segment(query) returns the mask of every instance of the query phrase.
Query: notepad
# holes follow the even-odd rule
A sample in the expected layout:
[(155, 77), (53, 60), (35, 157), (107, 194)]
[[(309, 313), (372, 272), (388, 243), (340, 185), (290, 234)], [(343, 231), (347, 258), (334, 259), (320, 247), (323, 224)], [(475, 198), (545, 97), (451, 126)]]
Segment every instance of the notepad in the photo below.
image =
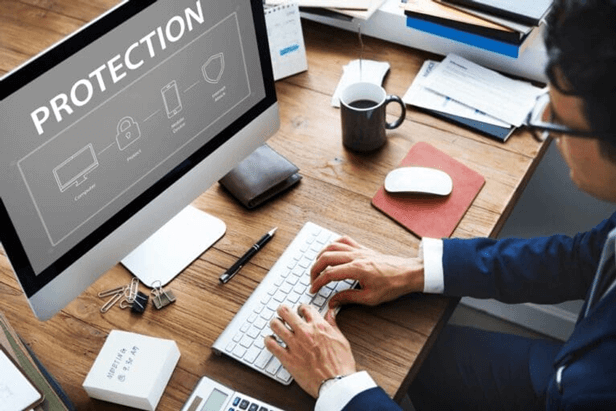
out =
[(419, 237), (442, 238), (451, 236), (453, 232), (485, 183), (485, 178), (475, 171), (427, 143), (420, 142), (414, 145), (399, 166), (419, 166), (437, 168), (449, 174), (453, 181), (453, 190), (449, 196), (443, 197), (416, 194), (402, 196), (389, 194), (381, 186), (372, 200), (372, 205)]

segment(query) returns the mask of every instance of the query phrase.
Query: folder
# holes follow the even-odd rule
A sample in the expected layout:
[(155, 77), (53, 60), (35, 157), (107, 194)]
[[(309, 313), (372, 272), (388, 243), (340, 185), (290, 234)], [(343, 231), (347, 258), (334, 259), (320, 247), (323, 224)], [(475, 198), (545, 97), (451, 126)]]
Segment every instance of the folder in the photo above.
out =
[(485, 183), (485, 178), (475, 171), (427, 143), (419, 142), (412, 147), (399, 166), (418, 166), (436, 168), (449, 174), (453, 181), (453, 189), (450, 195), (442, 197), (420, 194), (404, 195), (388, 194), (383, 187), (379, 188), (372, 200), (372, 205), (385, 214), (419, 237), (444, 238), (451, 235)]
[(8, 353), (23, 370), (28, 376), (33, 383), (45, 396), (44, 402), (40, 405), (34, 408), (34, 411), (43, 411), (47, 410), (60, 411), (73, 411), (76, 409), (66, 394), (57, 382), (44, 367), (28, 346), (23, 343), (21, 339), (12, 327), (4, 315), (0, 312), (0, 343)]

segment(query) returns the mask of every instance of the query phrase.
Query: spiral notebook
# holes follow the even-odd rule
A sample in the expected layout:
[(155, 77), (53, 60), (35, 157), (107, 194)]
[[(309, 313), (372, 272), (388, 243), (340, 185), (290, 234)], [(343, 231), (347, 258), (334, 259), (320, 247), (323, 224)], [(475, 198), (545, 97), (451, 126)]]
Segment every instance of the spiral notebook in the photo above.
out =
[(475, 171), (427, 143), (415, 143), (398, 167), (409, 166), (418, 166), (436, 168), (448, 173), (453, 181), (453, 189), (450, 195), (444, 197), (419, 194), (402, 196), (389, 194), (381, 186), (372, 200), (372, 205), (419, 237), (444, 238), (451, 235), (485, 183), (485, 178)]

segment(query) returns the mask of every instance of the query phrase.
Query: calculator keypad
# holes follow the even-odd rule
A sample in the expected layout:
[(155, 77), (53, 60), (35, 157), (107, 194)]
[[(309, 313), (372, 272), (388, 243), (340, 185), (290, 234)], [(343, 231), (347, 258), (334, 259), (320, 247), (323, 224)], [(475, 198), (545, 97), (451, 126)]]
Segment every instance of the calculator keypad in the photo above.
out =
[(236, 396), (232, 404), (233, 406), (227, 411), (236, 411), (240, 410), (253, 411), (269, 411), (267, 408), (255, 402), (250, 402), (249, 400), (241, 398), (240, 396)]

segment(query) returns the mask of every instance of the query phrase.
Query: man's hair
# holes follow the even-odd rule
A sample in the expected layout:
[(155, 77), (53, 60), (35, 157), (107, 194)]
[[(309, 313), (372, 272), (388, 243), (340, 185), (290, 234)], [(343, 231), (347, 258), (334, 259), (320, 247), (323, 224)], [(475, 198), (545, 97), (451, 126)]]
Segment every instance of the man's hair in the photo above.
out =
[[(581, 97), (584, 102), (584, 114), (593, 131), (610, 133), (614, 138), (601, 138), (602, 147), (612, 159), (616, 159), (616, 0), (555, 0), (552, 10), (548, 18), (545, 42), (548, 54), (547, 74), (552, 84), (562, 92)], [(557, 66), (567, 81), (567, 85), (559, 84), (554, 77), (554, 70)]]

